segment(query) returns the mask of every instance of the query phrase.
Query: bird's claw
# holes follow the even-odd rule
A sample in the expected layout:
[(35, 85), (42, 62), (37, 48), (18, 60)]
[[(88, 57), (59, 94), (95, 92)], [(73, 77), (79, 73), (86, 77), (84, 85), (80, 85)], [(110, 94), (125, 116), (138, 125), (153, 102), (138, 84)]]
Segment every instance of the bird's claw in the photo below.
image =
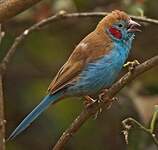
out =
[(114, 103), (115, 101), (119, 103), (119, 98), (117, 97), (113, 97), (112, 100)]
[(108, 94), (108, 89), (104, 89), (99, 95), (99, 102), (104, 101), (103, 98), (104, 100), (104, 94), (105, 96), (107, 92)]
[[(84, 104), (85, 108), (87, 108), (93, 104), (93, 103), (97, 101), (98, 103), (102, 103), (103, 101), (103, 96), (106, 94), (104, 93), (109, 91), (106, 89), (105, 88), (104, 92), (103, 92), (99, 95), (99, 99), (97, 100), (95, 100), (89, 96), (85, 96), (85, 99)], [(113, 103), (113, 102), (117, 101), (118, 103), (119, 99), (116, 97), (114, 97), (107, 102), (108, 104), (107, 109), (110, 109)], [(102, 112), (102, 108), (99, 108), (97, 112), (95, 113), (93, 118), (94, 120), (97, 119), (98, 115)]]
[[(99, 103), (101, 103), (100, 98), (99, 100), (95, 100), (89, 96), (85, 96), (85, 98), (84, 105), (86, 109), (92, 105), (93, 103), (97, 101)], [(102, 108), (99, 108), (99, 109), (94, 115), (93, 119), (97, 119), (98, 115), (102, 112)]]
[(95, 100), (89, 96), (85, 96), (85, 99), (83, 103), (85, 107), (86, 108), (87, 108), (93, 104), (93, 103), (97, 101)]
[(58, 14), (62, 16), (66, 14), (67, 12), (64, 10), (60, 10)]
[(107, 109), (110, 109), (114, 101), (115, 102), (119, 102), (119, 98), (118, 97), (114, 97), (107, 103), (109, 103)]
[[(97, 119), (98, 115), (102, 112), (102, 108), (100, 107), (94, 115), (93, 119), (95, 119), (93, 120)], [(102, 101), (100, 98), (96, 101), (99, 103), (103, 102)]]
[[(107, 109), (106, 107), (107, 110), (110, 109), (114, 101), (115, 103), (115, 101), (118, 102), (119, 101), (118, 97), (114, 97), (106, 103), (108, 103)], [(102, 112), (102, 108), (98, 108), (100, 109), (95, 113), (94, 118), (95, 119), (97, 119), (98, 115)], [(101, 103), (102, 101), (103, 100), (99, 98), (98, 103)]]
[(123, 67), (128, 67), (128, 69), (131, 73), (135, 68), (136, 66), (140, 64), (138, 60), (133, 60), (135, 61), (128, 61), (125, 65), (124, 63)]
[[(108, 89), (104, 89), (99, 95), (99, 99), (96, 101), (99, 103), (103, 102), (104, 96), (108, 91)], [(94, 120), (97, 119), (98, 115), (102, 112), (102, 108), (98, 108), (100, 109), (95, 113), (94, 118)]]

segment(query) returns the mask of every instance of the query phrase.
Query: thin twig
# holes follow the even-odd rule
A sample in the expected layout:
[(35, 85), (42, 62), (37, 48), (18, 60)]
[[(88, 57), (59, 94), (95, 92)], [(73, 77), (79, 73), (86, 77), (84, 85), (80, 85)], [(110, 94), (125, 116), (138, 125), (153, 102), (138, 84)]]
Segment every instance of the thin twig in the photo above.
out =
[[(13, 56), (16, 51), (17, 48), (20, 44), (29, 34), (30, 33), (35, 30), (36, 30), (41, 26), (45, 25), (46, 23), (49, 19), (50, 18), (46, 19), (45, 19), (35, 24), (34, 25), (27, 29), (21, 34), (17, 37), (16, 38), (13, 43), (12, 45), (3, 59), (0, 66), (0, 71), (3, 73), (5, 73), (7, 69), (9, 64), (11, 61)], [(51, 19), (54, 20), (59, 16), (61, 16), (57, 14), (53, 16), (52, 15)]]
[[(13, 17), (23, 11), (29, 8), (33, 5), (41, 1), (42, 0), (22, 0), (24, 1), (20, 0), (1, 0), (0, 3), (0, 21), (1, 23), (8, 20), (9, 19)], [(84, 13), (74, 13), (65, 15), (65, 17), (102, 17), (108, 14), (107, 12), (86, 12)], [(147, 18), (143, 16), (130, 16), (134, 19), (139, 21), (151, 23), (152, 22), (154, 24), (158, 24), (158, 20)]]
[[(4, 116), (4, 104), (3, 93), (2, 78), (2, 74), (0, 74), (0, 150), (5, 150), (5, 122), (4, 119), (5, 121)], [(0, 45), (3, 37), (3, 34), (1, 26), (1, 23), (0, 25)]]
[(73, 122), (70, 126), (61, 136), (53, 148), (53, 150), (59, 150), (63, 149), (66, 144), (71, 138), (79, 129), (87, 120), (101, 108), (105, 108), (105, 104), (115, 96), (123, 87), (139, 75), (140, 75), (144, 72), (158, 65), (158, 56), (155, 56), (141, 64), (136, 67), (135, 68), (132, 72), (129, 72), (126, 74), (118, 81), (114, 84), (112, 86), (108, 91), (107, 93), (107, 90), (103, 98), (103, 101), (99, 102), (101, 103), (96, 102), (91, 105), (91, 106), (86, 109), (88, 110), (83, 110), (80, 114)]
[(1, 45), (2, 35), (2, 27), (0, 23), (0, 43)]
[(152, 134), (154, 131), (155, 124), (158, 114), (158, 105), (155, 105), (155, 110), (151, 121), (150, 128)]
[(0, 23), (0, 45), (2, 41), (2, 40), (5, 35), (5, 32), (2, 31), (2, 25)]
[[(6, 70), (8, 66), (8, 65), (12, 58), (17, 48), (20, 44), (31, 32), (36, 30), (40, 28), (53, 22), (65, 19), (75, 18), (86, 17), (103, 17), (109, 14), (110, 13), (104, 12), (91, 12), (75, 13), (67, 13), (64, 11), (60, 11), (60, 12), (39, 22), (33, 25), (29, 28), (27, 29), (21, 34), (17, 37), (8, 51), (6, 55), (2, 61), (1, 69), (4, 73), (5, 71), (3, 70)], [(131, 16), (131, 18), (132, 18), (139, 21), (146, 22), (158, 25), (158, 20), (137, 16)]]
[(4, 100), (3, 93), (3, 89), (2, 82), (3, 84), (2, 79), (2, 74), (0, 74), (0, 150), (5, 150), (5, 124), (6, 122), (4, 116)]
[(158, 114), (158, 105), (155, 105), (155, 110), (150, 124), (150, 128), (147, 128), (143, 125), (134, 119), (132, 118), (126, 118), (126, 119), (122, 121), (122, 123), (125, 129), (123, 132), (125, 136), (125, 140), (127, 144), (128, 142), (128, 134), (130, 128), (131, 130), (132, 125), (130, 124), (134, 124), (138, 127), (143, 131), (147, 133), (153, 140), (153, 141), (158, 148), (158, 140), (155, 135), (154, 133), (154, 129), (156, 121)]

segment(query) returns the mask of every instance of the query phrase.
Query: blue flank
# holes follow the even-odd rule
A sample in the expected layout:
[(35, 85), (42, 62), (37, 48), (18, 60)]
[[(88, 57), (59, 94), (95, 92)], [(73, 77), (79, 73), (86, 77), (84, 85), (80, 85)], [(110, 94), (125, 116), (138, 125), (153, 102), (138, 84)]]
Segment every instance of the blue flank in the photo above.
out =
[(9, 137), (8, 140), (12, 140), (13, 139), (18, 135), (30, 125), (44, 110), (48, 108), (48, 106), (55, 102), (61, 97), (63, 93), (59, 92), (60, 93), (57, 93), (53, 95), (50, 94), (44, 97), (44, 98), (40, 103), (40, 104), (35, 107), (31, 113), (26, 116), (26, 117), (18, 126), (12, 133)]

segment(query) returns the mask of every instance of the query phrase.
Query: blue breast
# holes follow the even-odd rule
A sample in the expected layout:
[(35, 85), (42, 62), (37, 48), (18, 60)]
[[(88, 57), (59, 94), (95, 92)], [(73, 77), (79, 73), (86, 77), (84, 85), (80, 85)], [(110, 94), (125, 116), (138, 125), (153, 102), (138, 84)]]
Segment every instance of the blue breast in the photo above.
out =
[(106, 55), (94, 62), (88, 64), (79, 76), (79, 80), (76, 81), (73, 85), (68, 88), (70, 95), (89, 95), (97, 93), (102, 89), (104, 88), (108, 88), (116, 79), (122, 67), (128, 56), (129, 51), (130, 47), (126, 46), (125, 47), (122, 43), (118, 44), (114, 45), (113, 49), (110, 53)]

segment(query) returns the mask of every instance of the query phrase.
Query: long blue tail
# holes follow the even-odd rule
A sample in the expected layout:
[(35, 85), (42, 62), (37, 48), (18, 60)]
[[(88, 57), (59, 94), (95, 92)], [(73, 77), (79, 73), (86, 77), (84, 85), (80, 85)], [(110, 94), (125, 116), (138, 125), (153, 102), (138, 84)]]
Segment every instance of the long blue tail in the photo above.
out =
[(9, 137), (8, 140), (12, 140), (13, 139), (24, 130), (40, 115), (44, 110), (48, 108), (48, 106), (57, 101), (63, 94), (61, 91), (61, 93), (59, 92), (57, 93), (52, 95), (50, 94), (45, 97), (40, 103), (40, 104), (35, 107), (32, 112), (27, 115), (25, 119), (24, 117), (24, 119), (17, 127), (12, 133)]

